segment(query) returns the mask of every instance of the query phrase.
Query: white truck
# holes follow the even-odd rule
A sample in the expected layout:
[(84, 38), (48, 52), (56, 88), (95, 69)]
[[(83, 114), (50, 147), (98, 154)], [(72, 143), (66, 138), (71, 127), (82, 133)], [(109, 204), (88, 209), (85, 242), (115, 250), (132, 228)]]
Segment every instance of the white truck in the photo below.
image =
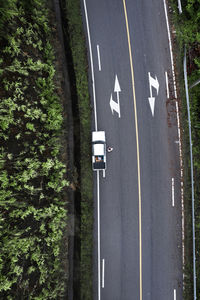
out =
[(103, 170), (105, 174), (106, 166), (106, 144), (105, 131), (93, 131), (92, 134), (92, 166), (94, 171), (101, 170)]

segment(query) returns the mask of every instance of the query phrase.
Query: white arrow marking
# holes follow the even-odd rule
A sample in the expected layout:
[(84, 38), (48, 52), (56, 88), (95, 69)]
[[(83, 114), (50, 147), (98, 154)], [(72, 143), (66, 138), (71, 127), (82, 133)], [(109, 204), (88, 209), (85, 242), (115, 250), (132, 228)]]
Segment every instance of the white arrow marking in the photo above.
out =
[(148, 72), (149, 78), (150, 93), (151, 98), (152, 96), (152, 87), (154, 87), (156, 89), (157, 93), (158, 96), (159, 88), (159, 83), (157, 78), (155, 75), (155, 80), (152, 76), (151, 78), (150, 72)]
[(121, 118), (120, 109), (120, 105), (119, 94), (121, 91), (120, 85), (118, 79), (117, 74), (115, 77), (114, 92), (118, 93), (117, 94), (117, 102), (115, 102), (112, 98), (112, 93), (111, 96), (110, 101), (110, 105), (112, 113), (113, 114), (114, 109), (118, 114), (119, 118)]
[(152, 97), (147, 98), (149, 99), (150, 109), (151, 107), (152, 116), (154, 116), (154, 111), (155, 103), (155, 99), (156, 98)]
[(120, 105), (119, 94), (121, 91), (121, 90), (118, 79), (117, 75), (116, 74), (115, 81), (114, 92), (118, 93), (117, 94), (117, 101), (119, 105), (119, 119), (121, 117), (120, 112)]
[(155, 75), (155, 78), (151, 77), (150, 72), (148, 72), (149, 82), (150, 93), (149, 102), (152, 114), (153, 117), (154, 115), (155, 101), (155, 97), (152, 97), (152, 87), (154, 87), (156, 89), (157, 93), (158, 96), (159, 88), (159, 83), (157, 78)]
[(113, 114), (115, 110), (118, 114), (119, 115), (119, 119), (121, 117), (120, 112), (120, 107), (119, 100), (118, 98), (118, 102), (116, 102), (112, 99), (112, 95), (111, 93), (110, 101), (110, 105), (112, 113)]
[(116, 74), (115, 81), (114, 92), (118, 92), (117, 93), (121, 92), (121, 90), (118, 79), (117, 75)]

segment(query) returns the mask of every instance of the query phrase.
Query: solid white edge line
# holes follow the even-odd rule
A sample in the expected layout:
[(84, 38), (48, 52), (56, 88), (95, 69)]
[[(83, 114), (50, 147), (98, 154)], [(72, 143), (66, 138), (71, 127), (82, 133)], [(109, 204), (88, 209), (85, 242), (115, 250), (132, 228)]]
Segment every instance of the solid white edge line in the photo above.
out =
[(105, 272), (105, 259), (102, 259), (102, 288), (104, 288), (104, 284)]
[(101, 63), (100, 54), (99, 45), (97, 45), (97, 49), (98, 61), (99, 71), (101, 71)]
[(168, 81), (168, 77), (167, 70), (165, 73), (166, 83), (167, 97), (168, 100), (169, 98), (169, 88)]
[(174, 289), (174, 300), (176, 300), (176, 289)]
[(172, 205), (174, 208), (174, 178), (172, 178)]
[(100, 262), (100, 197), (99, 180), (99, 171), (97, 171), (97, 224), (98, 230), (97, 228), (98, 234), (98, 300), (102, 299), (101, 298), (101, 294), (100, 283), (101, 279)]
[(172, 47), (171, 36), (169, 26), (168, 16), (167, 11), (167, 7), (166, 2), (167, 1), (163, 0), (164, 4), (164, 8), (166, 21), (168, 36), (169, 44), (170, 54), (171, 62), (172, 74), (173, 78), (174, 90), (175, 98), (177, 98), (177, 92), (176, 83), (175, 74), (174, 65), (173, 56)]
[(89, 26), (88, 16), (87, 11), (86, 0), (83, 0), (84, 4), (85, 15), (87, 30), (88, 37), (89, 51), (90, 55), (91, 69), (92, 80), (93, 94), (94, 109), (95, 125), (95, 129), (97, 132), (97, 119), (96, 102), (96, 97), (95, 86), (94, 73), (93, 60), (92, 51), (91, 42)]

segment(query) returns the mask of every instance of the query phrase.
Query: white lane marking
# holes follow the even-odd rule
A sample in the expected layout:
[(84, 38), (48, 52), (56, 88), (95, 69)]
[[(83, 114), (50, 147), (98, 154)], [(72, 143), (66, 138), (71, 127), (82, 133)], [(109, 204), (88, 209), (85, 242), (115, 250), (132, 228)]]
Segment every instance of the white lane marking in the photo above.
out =
[(99, 45), (97, 45), (97, 49), (98, 61), (99, 71), (101, 71), (101, 63), (100, 54)]
[(116, 73), (115, 79), (114, 92), (117, 93), (117, 100), (119, 107), (119, 119), (121, 117), (120, 108), (120, 103), (119, 94), (121, 91), (121, 90), (120, 86), (119, 81)]
[(176, 289), (174, 289), (174, 300), (176, 300)]
[(105, 178), (105, 168), (103, 171), (103, 178)]
[(149, 83), (150, 93), (150, 97), (152, 97), (152, 87), (154, 87), (154, 90), (155, 88), (158, 96), (159, 88), (159, 83), (156, 75), (155, 78), (151, 76), (150, 72), (148, 72)]
[(181, 0), (178, 0), (178, 1), (179, 14), (183, 13), (182, 12), (182, 7)]
[(171, 64), (173, 80), (174, 88), (174, 93), (176, 99), (177, 97), (177, 93), (176, 82), (175, 73), (173, 57), (172, 46), (170, 30), (169, 25), (167, 10), (166, 0), (163, 0), (164, 4), (164, 8), (166, 21), (168, 36), (170, 52)]
[(102, 288), (104, 288), (104, 284), (105, 272), (105, 259), (102, 259)]
[(174, 208), (174, 178), (172, 178), (172, 205)]
[(148, 97), (149, 102), (152, 114), (153, 117), (154, 115), (155, 99), (156, 98), (152, 96), (152, 88), (153, 86), (155, 90), (156, 88), (157, 94), (158, 96), (159, 88), (159, 83), (156, 75), (155, 78), (152, 77), (150, 73), (151, 72), (148, 72), (149, 84), (150, 93), (150, 97)]
[(98, 230), (97, 228), (98, 234), (98, 300), (102, 299), (101, 298), (101, 294), (100, 283), (101, 278), (100, 263), (100, 197), (99, 180), (99, 171), (97, 171), (97, 224)]
[(90, 57), (91, 67), (92, 82), (93, 92), (94, 109), (95, 125), (95, 129), (97, 132), (97, 119), (96, 102), (96, 96), (95, 85), (94, 74), (93, 59), (91, 43), (90, 33), (89, 26), (88, 16), (87, 11), (86, 0), (82, 0), (84, 1), (84, 7), (86, 22), (88, 38), (89, 48)]
[(117, 102), (113, 100), (112, 95), (112, 94), (111, 92), (110, 102), (109, 102), (112, 113), (113, 115), (114, 111), (118, 114), (119, 119), (120, 117), (121, 119), (120, 107), (120, 103), (119, 94), (121, 91), (121, 90), (119, 82), (117, 75), (115, 77), (114, 92), (117, 93)]
[(167, 99), (169, 99), (169, 90), (168, 79), (168, 75), (166, 70), (165, 74), (166, 80), (166, 85), (167, 95)]

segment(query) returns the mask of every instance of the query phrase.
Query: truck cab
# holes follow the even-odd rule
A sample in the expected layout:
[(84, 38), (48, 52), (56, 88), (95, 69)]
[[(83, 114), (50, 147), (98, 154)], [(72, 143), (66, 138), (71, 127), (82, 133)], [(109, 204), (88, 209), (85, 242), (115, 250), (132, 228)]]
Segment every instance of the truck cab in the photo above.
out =
[(92, 166), (94, 171), (101, 170), (106, 170), (106, 144), (105, 131), (93, 131), (92, 134)]

